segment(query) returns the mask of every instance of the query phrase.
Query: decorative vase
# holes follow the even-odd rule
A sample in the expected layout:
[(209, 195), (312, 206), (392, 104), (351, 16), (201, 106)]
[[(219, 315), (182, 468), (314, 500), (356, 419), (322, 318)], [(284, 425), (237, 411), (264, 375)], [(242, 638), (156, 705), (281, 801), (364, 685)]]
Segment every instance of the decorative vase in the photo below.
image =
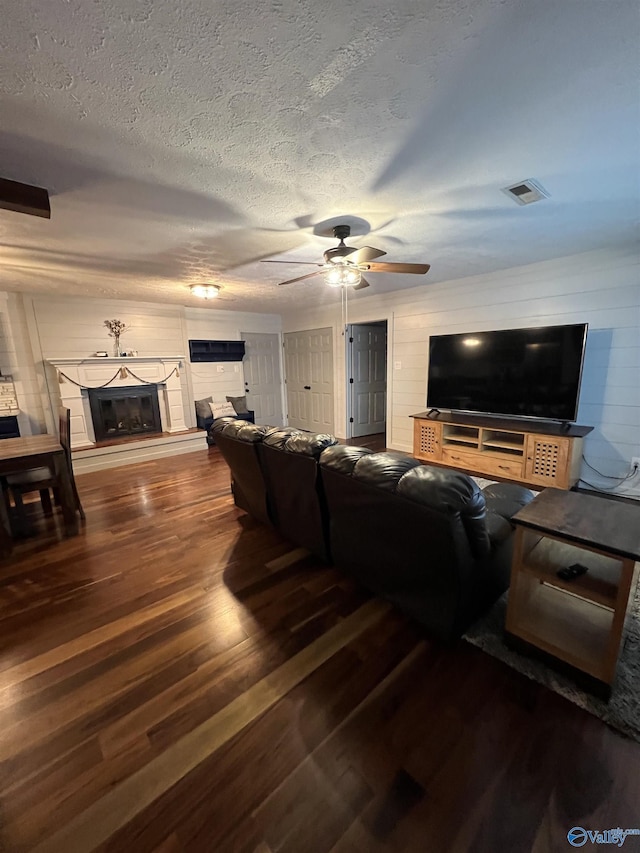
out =
[(118, 335), (114, 335), (114, 357), (120, 357), (120, 336)]

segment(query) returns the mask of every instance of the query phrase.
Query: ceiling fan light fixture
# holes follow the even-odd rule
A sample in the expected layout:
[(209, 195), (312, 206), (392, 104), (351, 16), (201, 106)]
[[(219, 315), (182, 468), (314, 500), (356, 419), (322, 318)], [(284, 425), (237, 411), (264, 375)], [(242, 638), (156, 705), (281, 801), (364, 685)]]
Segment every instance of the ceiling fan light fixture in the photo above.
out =
[(192, 284), (190, 287), (191, 294), (203, 299), (212, 299), (218, 297), (221, 289), (220, 285), (208, 284)]
[(335, 262), (326, 266), (323, 271), (325, 281), (328, 285), (333, 287), (354, 286), (358, 285), (361, 280), (361, 273), (360, 268), (342, 263)]

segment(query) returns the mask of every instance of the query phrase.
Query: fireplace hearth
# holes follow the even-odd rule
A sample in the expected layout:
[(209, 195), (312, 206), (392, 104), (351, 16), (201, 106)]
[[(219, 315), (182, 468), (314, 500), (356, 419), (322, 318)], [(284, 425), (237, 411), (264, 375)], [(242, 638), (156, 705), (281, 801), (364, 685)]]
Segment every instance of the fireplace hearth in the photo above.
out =
[(114, 387), (112, 388), (89, 389), (89, 403), (96, 441), (124, 439), (134, 435), (158, 434), (162, 432), (162, 426), (159, 407), (158, 392), (156, 385)]

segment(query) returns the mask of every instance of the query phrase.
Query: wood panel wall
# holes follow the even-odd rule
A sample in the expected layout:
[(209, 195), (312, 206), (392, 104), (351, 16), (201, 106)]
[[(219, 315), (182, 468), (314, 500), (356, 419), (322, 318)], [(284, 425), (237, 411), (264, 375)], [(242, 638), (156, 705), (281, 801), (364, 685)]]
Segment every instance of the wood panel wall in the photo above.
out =
[[(408, 415), (425, 409), (429, 335), (534, 325), (588, 322), (590, 326), (578, 420), (595, 428), (584, 443), (587, 460), (606, 475), (625, 476), (632, 456), (640, 456), (640, 256), (636, 246), (593, 252), (433, 285), (427, 280), (416, 287), (376, 296), (375, 284), (379, 277), (371, 275), (371, 291), (351, 295), (348, 320), (362, 322), (387, 319), (389, 332), (388, 445), (409, 452), (412, 447), (412, 423)], [(51, 398), (40, 374), (33, 379), (40, 360), (51, 355), (77, 355), (111, 347), (111, 341), (103, 324), (104, 319), (118, 317), (133, 327), (122, 338), (123, 345), (144, 355), (173, 352), (188, 356), (188, 338), (239, 339), (241, 331), (281, 332), (281, 320), (278, 316), (107, 300), (86, 300), (51, 297), (23, 298), (9, 293), (0, 304), (4, 328), (9, 318), (9, 337), (3, 333), (0, 368), (24, 381), (21, 401), (29, 417), (36, 422)], [(282, 331), (293, 331), (328, 326), (334, 329), (334, 353), (336, 433), (346, 434), (344, 339), (341, 334), (340, 301), (317, 308), (303, 308), (282, 318)], [(189, 365), (184, 402), (188, 423), (194, 422), (193, 400), (212, 395), (217, 399), (242, 393), (243, 375), (227, 362), (220, 373), (215, 365)], [(640, 498), (640, 483), (635, 480), (620, 487), (585, 467), (582, 475), (588, 483)], [(32, 352), (30, 363), (25, 357), (30, 345)]]
[(45, 421), (40, 384), (33, 358), (27, 320), (22, 298), (18, 293), (0, 293), (0, 369), (4, 375), (13, 375), (18, 401), (21, 408), (18, 418), (21, 435), (39, 434), (44, 430)]
[[(425, 410), (428, 360), (428, 340), (430, 335), (514, 327), (589, 322), (589, 329), (578, 421), (595, 427), (585, 442), (585, 456), (594, 467), (613, 476), (625, 476), (632, 456), (640, 456), (640, 254), (635, 246), (611, 250), (603, 250), (444, 283), (426, 284), (393, 293), (375, 295), (376, 276), (370, 275), (371, 287), (366, 296), (356, 292), (349, 301), (349, 322), (387, 319), (389, 324), (388, 446), (405, 451), (412, 450), (412, 422), (408, 415)], [(336, 424), (346, 426), (344, 340), (340, 334), (340, 303), (283, 317), (284, 332), (331, 324), (335, 328)], [(594, 485), (610, 487), (616, 482), (602, 478), (584, 466), (582, 476)], [(637, 479), (614, 490), (640, 498), (640, 483)]]
[(240, 338), (240, 332), (280, 332), (281, 321), (279, 315), (224, 311), (208, 308), (189, 308), (181, 306), (111, 300), (94, 300), (58, 297), (31, 297), (8, 293), (0, 304), (0, 316), (5, 322), (8, 332), (2, 336), (5, 342), (12, 340), (11, 335), (22, 329), (25, 340), (21, 352), (6, 358), (7, 368), (0, 364), (5, 373), (15, 365), (20, 375), (32, 372), (31, 394), (19, 394), (20, 405), (36, 423), (33, 432), (55, 428), (51, 413), (57, 406), (57, 391), (44, 368), (44, 362), (51, 357), (88, 357), (100, 350), (112, 353), (113, 343), (104, 324), (105, 319), (121, 319), (130, 327), (121, 337), (121, 347), (126, 350), (136, 350), (140, 356), (167, 355), (184, 355), (186, 380), (183, 384), (183, 401), (187, 426), (195, 426), (194, 400), (209, 396), (223, 400), (226, 395), (240, 395), (244, 386), (242, 364), (190, 364), (188, 340), (192, 338), (235, 340)]

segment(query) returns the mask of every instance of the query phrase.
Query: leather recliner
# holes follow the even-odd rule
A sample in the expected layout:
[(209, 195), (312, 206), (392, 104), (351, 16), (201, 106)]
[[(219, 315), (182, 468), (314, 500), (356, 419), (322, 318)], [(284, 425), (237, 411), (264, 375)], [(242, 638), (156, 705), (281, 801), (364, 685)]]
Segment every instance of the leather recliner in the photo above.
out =
[(315, 434), (290, 428), (281, 428), (267, 431), (257, 449), (265, 479), (271, 514), (275, 526), (286, 538), (298, 545), (307, 549), (324, 561), (331, 561), (328, 536), (328, 520), (317, 460), (325, 449), (339, 443), (335, 437), (325, 434)]
[(320, 458), (320, 469), (329, 518), (329, 536), (334, 564), (426, 626), (431, 636), (447, 642), (454, 640), (508, 588), (513, 530), (508, 519), (533, 498), (533, 492), (515, 484), (493, 484), (484, 494), (472, 478), (461, 472), (425, 465), (410, 457), (391, 453), (372, 453), (362, 448), (338, 446), (325, 449)]
[(272, 520), (266, 486), (257, 449), (270, 428), (266, 426), (254, 425), (246, 421), (230, 417), (223, 417), (215, 420), (211, 428), (217, 446), (230, 469), (232, 490), (235, 504), (263, 523), (272, 524)]

